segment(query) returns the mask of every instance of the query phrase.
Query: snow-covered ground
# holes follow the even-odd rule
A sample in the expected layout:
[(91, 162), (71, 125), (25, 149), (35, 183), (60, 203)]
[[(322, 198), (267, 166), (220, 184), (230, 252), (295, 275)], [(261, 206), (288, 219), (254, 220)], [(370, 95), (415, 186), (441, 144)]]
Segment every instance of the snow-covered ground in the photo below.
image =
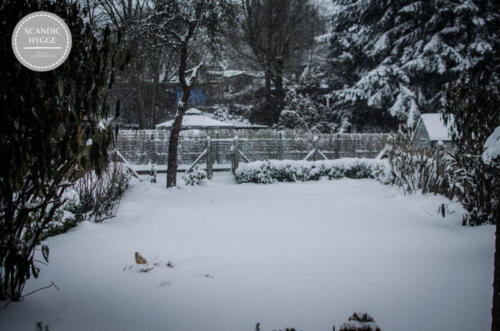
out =
[[(448, 206), (454, 213), (443, 218), (437, 214), (438, 206), (447, 200), (434, 196), (402, 196), (398, 189), (370, 180), (345, 180), (264, 185), (252, 184), (236, 184), (228, 173), (216, 173), (213, 181), (200, 187), (166, 190), (162, 181), (154, 185), (146, 181), (134, 184), (124, 196), (117, 217), (102, 224), (83, 223), (70, 232), (50, 239), (50, 265), (42, 267), (40, 278), (29, 282), (26, 293), (54, 281), (59, 289), (51, 288), (29, 296), (21, 303), (12, 303), (0, 312), (0, 330), (33, 330), (36, 322), (42, 321), (52, 330), (173, 330), (253, 331), (258, 321), (263, 331), (291, 326), (306, 331), (332, 330), (332, 325), (340, 326), (354, 311), (369, 311), (384, 331), (439, 330), (490, 330), (494, 226), (464, 227), (460, 225), (461, 209), (455, 205)], [(159, 266), (147, 273), (140, 273), (133, 265), (136, 251)], [(174, 268), (164, 266), (172, 260)]]

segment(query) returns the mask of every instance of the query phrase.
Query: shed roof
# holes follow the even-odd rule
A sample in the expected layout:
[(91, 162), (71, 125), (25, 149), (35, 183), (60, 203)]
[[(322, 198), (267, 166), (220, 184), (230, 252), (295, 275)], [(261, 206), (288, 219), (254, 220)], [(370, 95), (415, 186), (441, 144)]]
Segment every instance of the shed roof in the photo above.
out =
[(453, 117), (446, 126), (442, 118), (442, 113), (429, 113), (427, 114), (422, 114), (417, 125), (417, 128), (420, 124), (424, 126), (428, 134), (430, 141), (451, 141), (452, 139), (450, 131), (454, 124)]

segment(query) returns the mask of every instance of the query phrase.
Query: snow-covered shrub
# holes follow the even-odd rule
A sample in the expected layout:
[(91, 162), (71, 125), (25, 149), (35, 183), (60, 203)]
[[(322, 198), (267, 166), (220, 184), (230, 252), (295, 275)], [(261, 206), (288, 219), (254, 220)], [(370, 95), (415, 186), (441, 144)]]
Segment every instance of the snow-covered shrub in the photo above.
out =
[(444, 145), (439, 145), (435, 147), (419, 147), (415, 146), (412, 140), (412, 135), (410, 130), (401, 130), (396, 134), (391, 136), (388, 141), (388, 148), (387, 150), (392, 180), (391, 183), (402, 188), (403, 191), (411, 194), (420, 191), (423, 193), (440, 193), (449, 196), (449, 180), (445, 168), (446, 161), (445, 154), (446, 150)]
[(328, 177), (330, 180), (335, 179), (340, 179), (344, 177), (345, 175), (344, 169), (341, 167), (333, 167), (335, 168), (331, 168), (328, 172)]
[(266, 178), (271, 178), (272, 180), (268, 180), (269, 184), (274, 181), (283, 182), (292, 182), (301, 181), (318, 180), (322, 174), (323, 169), (320, 165), (312, 164), (313, 165), (298, 163), (289, 163), (282, 165), (275, 164), (269, 161), (265, 165), (266, 174)]
[(320, 85), (322, 77), (325, 73), (320, 73), (312, 68), (306, 67), (298, 79), (287, 85), (284, 101), (284, 107), (280, 114), (278, 126), (282, 128), (299, 129), (299, 130), (319, 132), (331, 132), (332, 130), (328, 122), (329, 120), (327, 108), (325, 104), (322, 90)]
[(253, 105), (245, 105), (234, 103), (232, 103), (226, 106), (224, 105), (217, 105), (217, 107), (213, 114), (214, 119), (226, 122), (233, 122), (248, 123), (248, 119), (253, 108)]
[(58, 235), (66, 232), (72, 228), (76, 227), (81, 219), (82, 218), (64, 209), (65, 207), (61, 208), (63, 209), (58, 209), (55, 214), (52, 221), (48, 225), (42, 232), (41, 239), (44, 239), (48, 237)]
[(386, 162), (382, 160), (366, 159), (356, 159), (344, 158), (346, 159), (315, 161), (302, 161), (282, 160), (260, 161), (244, 164), (240, 164), (239, 168), (235, 171), (235, 176), (238, 183), (253, 183), (268, 184), (276, 182), (292, 182), (318, 180), (322, 177), (326, 177), (330, 179), (337, 179), (345, 177), (357, 179), (362, 178), (373, 178), (381, 180), (387, 175), (387, 166)]
[(196, 186), (201, 184), (207, 177), (206, 172), (203, 170), (199, 169), (199, 167), (195, 166), (193, 170), (190, 171), (185, 173), (182, 177), (186, 185), (192, 186)]
[(293, 172), (291, 169), (282, 169), (281, 173), (274, 169), (269, 161), (258, 161), (251, 164), (254, 166), (250, 166), (250, 164), (241, 164), (235, 172), (236, 179), (238, 183), (249, 183), (251, 182), (263, 184), (270, 184), (276, 181), (290, 181), (286, 179), (289, 178), (289, 174)]
[(152, 183), (156, 183), (157, 181), (157, 171), (153, 164), (150, 170), (150, 182)]
[(73, 200), (69, 202), (66, 209), (76, 215), (79, 220), (90, 220), (98, 223), (115, 216), (119, 203), (120, 198), (128, 186), (130, 178), (125, 168), (119, 163), (112, 163), (106, 171), (102, 172), (99, 177), (94, 171), (87, 172), (74, 184), (73, 189), (75, 193)]
[(365, 313), (355, 313), (350, 317), (349, 317), (347, 322), (340, 327), (339, 331), (381, 331), (380, 327), (376, 323), (373, 318), (369, 314)]
[(356, 163), (354, 164), (350, 164), (346, 167), (342, 165), (327, 169), (327, 173), (326, 174), (330, 180), (332, 179), (349, 178), (353, 179), (372, 178), (377, 178), (376, 174), (380, 167), (366, 164), (362, 163)]
[(271, 166), (270, 163), (264, 163), (260, 168), (258, 172), (256, 172), (256, 177), (258, 182), (264, 184), (269, 184), (274, 182), (275, 181), (274, 174), (274, 170)]
[(348, 178), (358, 179), (365, 178), (373, 178), (372, 174), (374, 169), (365, 164), (359, 163), (361, 164), (354, 164), (353, 166), (343, 169), (344, 171), (344, 176)]

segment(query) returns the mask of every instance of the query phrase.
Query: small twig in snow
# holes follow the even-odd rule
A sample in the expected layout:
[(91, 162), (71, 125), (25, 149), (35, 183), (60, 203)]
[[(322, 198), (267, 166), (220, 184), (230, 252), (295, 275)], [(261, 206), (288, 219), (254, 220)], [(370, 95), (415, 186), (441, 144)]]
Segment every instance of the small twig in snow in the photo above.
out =
[(2, 309), (8, 308), (7, 307), (11, 302), (12, 301), (8, 300), (5, 305), (4, 305)]
[(426, 208), (421, 207), (423, 211), (429, 215), (430, 216), (436, 216), (434, 215), (433, 215), (425, 209)]
[(39, 291), (53, 287), (55, 287), (58, 291), (60, 290), (57, 286), (52, 280), (50, 283), (51, 284), (44, 287), (39, 288), (26, 294), (21, 296), (21, 298), (24, 298), (35, 293), (39, 292)]
[(49, 265), (45, 262), (40, 260), (36, 260), (35, 258), (34, 262), (36, 262), (40, 263), (44, 265)]

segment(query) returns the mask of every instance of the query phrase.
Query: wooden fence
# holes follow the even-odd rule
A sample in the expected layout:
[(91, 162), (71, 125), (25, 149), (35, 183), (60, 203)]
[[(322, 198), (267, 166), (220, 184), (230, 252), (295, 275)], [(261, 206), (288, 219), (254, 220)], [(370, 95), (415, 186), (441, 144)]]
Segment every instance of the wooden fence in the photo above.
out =
[[(321, 134), (315, 135), (287, 130), (283, 131), (275, 130), (244, 130), (194, 131), (182, 132), (179, 144), (179, 153), (178, 157), (180, 170), (186, 169), (207, 149), (207, 137), (210, 137), (210, 156), (215, 169), (230, 169), (233, 161), (234, 140), (237, 139), (239, 151), (250, 161), (277, 159), (302, 160), (317, 146), (317, 150), (328, 159), (335, 159), (347, 157), (356, 157), (375, 158), (386, 145), (388, 134)], [(168, 140), (170, 132), (165, 130), (120, 130), (117, 139), (117, 148), (121, 153), (136, 170), (141, 171), (149, 170), (153, 164), (158, 171), (166, 169), (168, 154)], [(198, 161), (205, 163), (206, 154)]]

